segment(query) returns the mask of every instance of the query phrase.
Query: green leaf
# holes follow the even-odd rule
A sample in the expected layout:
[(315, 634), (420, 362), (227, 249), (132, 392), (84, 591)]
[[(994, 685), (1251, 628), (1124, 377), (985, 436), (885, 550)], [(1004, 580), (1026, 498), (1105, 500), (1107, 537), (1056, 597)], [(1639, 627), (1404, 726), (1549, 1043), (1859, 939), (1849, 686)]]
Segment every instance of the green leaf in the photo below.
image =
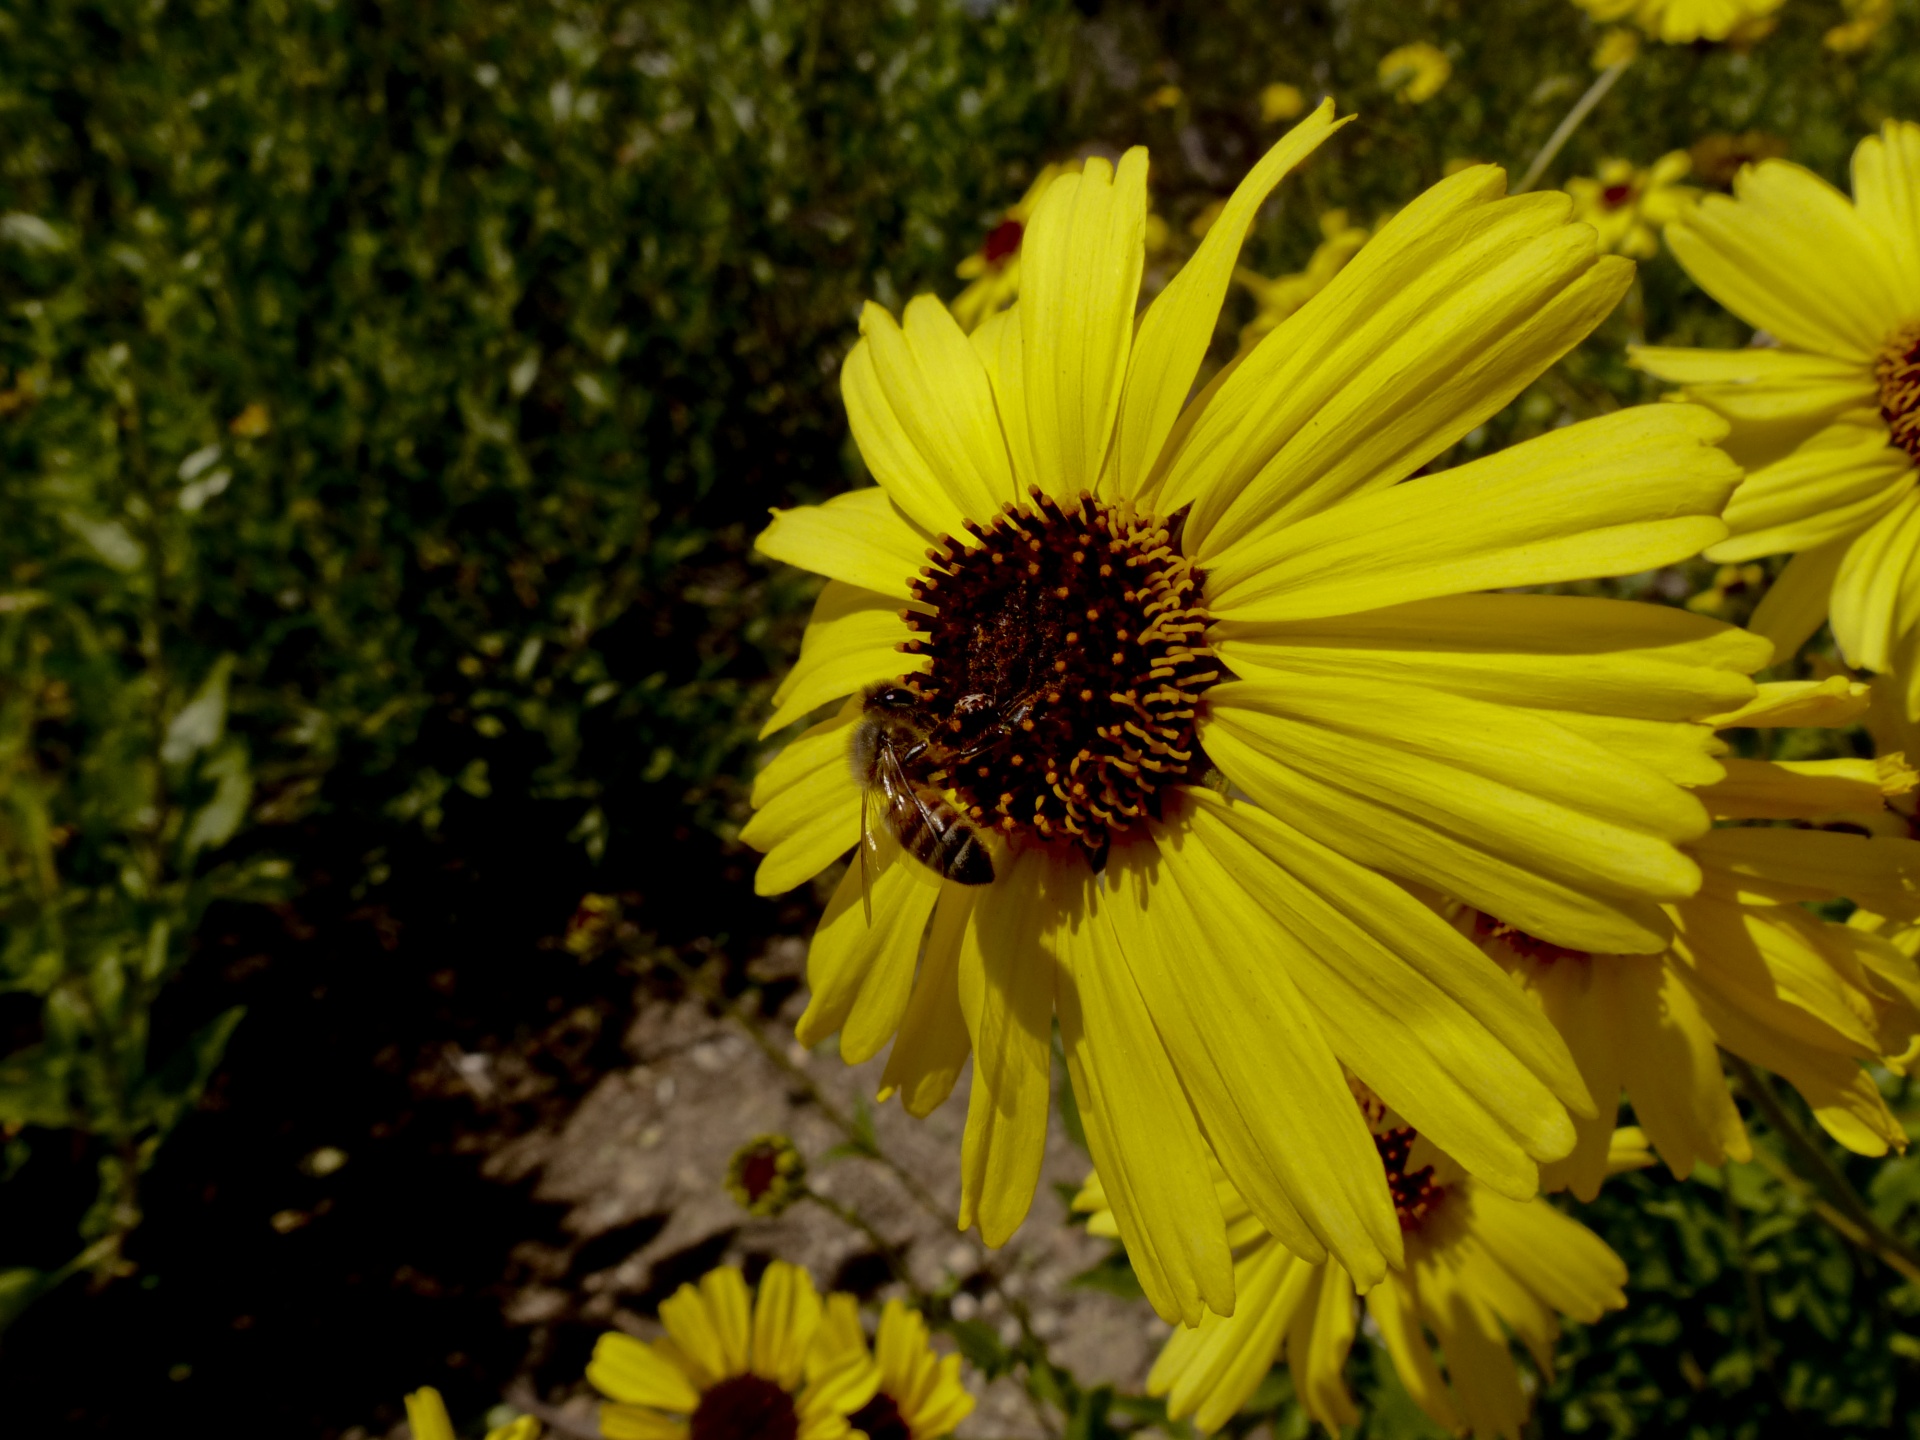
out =
[(224, 734), (228, 705), (229, 683), (234, 664), (233, 655), (223, 655), (215, 663), (191, 699), (174, 715), (167, 728), (161, 750), (161, 760), (170, 765), (184, 764), (195, 755), (214, 746)]
[(70, 1124), (74, 1118), (68, 1095), (68, 1078), (71, 1066), (70, 1057), (41, 1043), (26, 1047), (0, 1059), (0, 1125), (60, 1127)]
[(145, 1078), (137, 1104), (142, 1116), (164, 1135), (196, 1106), (217, 1069), (228, 1040), (245, 1013), (244, 1007), (235, 1005), (198, 1030), (159, 1070)]
[(4, 1332), (30, 1305), (56, 1283), (60, 1272), (44, 1272), (26, 1267), (0, 1271), (0, 1334)]
[(246, 747), (237, 739), (221, 746), (201, 768), (202, 777), (215, 780), (214, 794), (193, 816), (181, 840), (183, 860), (188, 861), (203, 850), (217, 848), (231, 839), (245, 819), (253, 792), (253, 779)]

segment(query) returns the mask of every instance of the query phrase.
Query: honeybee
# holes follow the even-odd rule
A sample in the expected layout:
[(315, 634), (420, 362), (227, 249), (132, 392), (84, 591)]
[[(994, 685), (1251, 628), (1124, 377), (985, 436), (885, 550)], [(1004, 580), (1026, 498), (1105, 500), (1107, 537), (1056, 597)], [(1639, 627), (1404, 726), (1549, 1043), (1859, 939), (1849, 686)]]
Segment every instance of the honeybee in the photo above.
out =
[(876, 808), (901, 847), (943, 878), (965, 885), (985, 885), (994, 879), (993, 861), (983, 841), (937, 788), (914, 781), (907, 768), (926, 757), (932, 745), (932, 723), (925, 715), (920, 697), (902, 686), (883, 684), (868, 690), (850, 744), (850, 760), (863, 792), (860, 855), (863, 900), (869, 924), (872, 919), (871, 891), (872, 857), (878, 850), (874, 820)]

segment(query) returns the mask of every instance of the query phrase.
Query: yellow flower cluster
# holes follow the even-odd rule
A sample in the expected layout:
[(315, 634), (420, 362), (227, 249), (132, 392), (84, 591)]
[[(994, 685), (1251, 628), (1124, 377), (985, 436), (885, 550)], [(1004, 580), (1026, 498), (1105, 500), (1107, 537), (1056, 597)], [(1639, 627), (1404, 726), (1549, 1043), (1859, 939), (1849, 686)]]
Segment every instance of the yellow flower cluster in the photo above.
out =
[[(1528, 1407), (1508, 1339), (1549, 1370), (1560, 1316), (1590, 1320), (1622, 1302), (1620, 1261), (1539, 1192), (1593, 1196), (1610, 1170), (1656, 1153), (1679, 1175), (1752, 1153), (1721, 1064), (1761, 1066), (1791, 1083), (1837, 1142), (1869, 1156), (1906, 1145), (1873, 1074), (1905, 1067), (1920, 1038), (1920, 847), (1911, 824), (1920, 659), (1920, 126), (1893, 122), (1859, 149), (1852, 200), (1780, 159), (1743, 168), (1730, 198), (1689, 189), (1686, 152), (1518, 197), (1495, 166), (1464, 165), (1371, 230), (1332, 210), (1305, 270), (1270, 280), (1239, 264), (1255, 215), (1342, 125), (1328, 100), (1282, 137), (1194, 233), (1198, 248), (1149, 300), (1145, 151), (1055, 174), (1021, 201), (1018, 280), (983, 309), (919, 295), (898, 316), (869, 305), (841, 378), (852, 433), (876, 485), (775, 515), (758, 548), (826, 579), (797, 664), (777, 691), (767, 735), (811, 720), (759, 776), (744, 839), (765, 853), (756, 884), (772, 895), (845, 864), (811, 946), (799, 1039), (860, 1063), (889, 1050), (880, 1092), (921, 1117), (945, 1103), (970, 1062), (958, 1219), (997, 1246), (1026, 1218), (1046, 1146), (1055, 1025), (1098, 1178), (1081, 1197), (1177, 1333), (1152, 1377), (1174, 1414), (1217, 1429), (1283, 1356), (1309, 1413), (1332, 1428), (1356, 1418), (1340, 1375), (1362, 1301), (1411, 1395), (1441, 1426), (1516, 1434)], [(1427, 473), (1601, 323), (1662, 238), (1698, 283), (1762, 334), (1735, 353), (1639, 347), (1634, 362), (1681, 391)], [(1662, 40), (1725, 39), (1778, 3), (1581, 0)], [(1542, 591), (1705, 555), (1729, 568), (1691, 609)], [(1730, 736), (1859, 723), (1872, 706), (1878, 759), (1743, 759)], [(796, 1415), (821, 1416), (859, 1389), (806, 1342), (790, 1344), (778, 1380)], [(595, 1380), (621, 1403), (687, 1415), (700, 1387), (650, 1388), (622, 1342)], [(1755, 685), (1827, 618), (1853, 675)], [(1417, 104), (1446, 83), (1445, 55), (1412, 45), (1382, 61), (1381, 84)], [(1795, 554), (1743, 630), (1716, 618), (1777, 553)], [(1259, 308), (1227, 362), (1208, 355), (1236, 280)], [(1623, 1092), (1640, 1125), (1615, 1130)]]

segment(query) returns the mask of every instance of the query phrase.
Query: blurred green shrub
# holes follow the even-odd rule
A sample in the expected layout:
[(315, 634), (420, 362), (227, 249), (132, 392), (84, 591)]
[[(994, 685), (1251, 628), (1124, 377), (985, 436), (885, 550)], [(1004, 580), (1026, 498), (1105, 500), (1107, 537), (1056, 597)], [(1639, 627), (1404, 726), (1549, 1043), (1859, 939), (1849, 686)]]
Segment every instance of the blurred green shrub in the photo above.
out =
[[(1062, 29), (1054, 4), (1001, 13), (939, 0), (418, 3), (25, 0), (0, 14), (0, 985), (0, 1179), (80, 1140), (100, 1169), (99, 1201), (78, 1221), (83, 1263), (108, 1276), (139, 1213), (137, 1175), (207, 1081), (238, 1012), (208, 1017), (181, 1050), (148, 1054), (149, 1013), (211, 900), (273, 899), (302, 881), (297, 819), (342, 808), (367, 824), (368, 884), (395, 883), (378, 852), (380, 825), (443, 826), (451, 794), (489, 798), (506, 755), (518, 802), (559, 809), (576, 844), (634, 865), (691, 822), (723, 830), (752, 752), (757, 704), (792, 645), (809, 590), (747, 561), (765, 507), (842, 488), (848, 478), (836, 374), (860, 302), (936, 282), (1057, 121)], [(0, 1274), (0, 1321), (70, 1265)]]

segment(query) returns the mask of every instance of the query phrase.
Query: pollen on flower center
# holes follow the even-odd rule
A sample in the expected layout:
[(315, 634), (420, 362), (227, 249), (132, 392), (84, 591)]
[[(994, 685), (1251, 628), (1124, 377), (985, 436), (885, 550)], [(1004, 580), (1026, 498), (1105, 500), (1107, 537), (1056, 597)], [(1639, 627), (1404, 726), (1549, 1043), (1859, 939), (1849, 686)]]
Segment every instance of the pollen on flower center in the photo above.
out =
[(1875, 362), (1875, 376), (1878, 383), (1881, 413), (1888, 426), (1892, 443), (1906, 451), (1916, 462), (1920, 462), (1920, 320), (1904, 325), (1890, 336)]
[(760, 1376), (745, 1374), (723, 1379), (705, 1392), (690, 1421), (690, 1440), (798, 1440), (798, 1419), (791, 1395), (781, 1386)]
[(910, 591), (935, 614), (903, 613), (916, 635), (900, 648), (930, 657), (930, 668), (901, 682), (921, 699), (925, 724), (935, 737), (915, 778), (954, 792), (969, 821), (1011, 838), (1077, 844), (1100, 864), (1111, 836), (1159, 814), (1160, 789), (1204, 770), (1195, 736), (1196, 701), (1222, 673), (1203, 643), (1209, 619), (1201, 604), (1199, 575), (1177, 549), (1166, 522), (1087, 496), (1059, 503), (1034, 487), (1030, 504), (1009, 505), (988, 524), (966, 521), (973, 546), (943, 536)]

